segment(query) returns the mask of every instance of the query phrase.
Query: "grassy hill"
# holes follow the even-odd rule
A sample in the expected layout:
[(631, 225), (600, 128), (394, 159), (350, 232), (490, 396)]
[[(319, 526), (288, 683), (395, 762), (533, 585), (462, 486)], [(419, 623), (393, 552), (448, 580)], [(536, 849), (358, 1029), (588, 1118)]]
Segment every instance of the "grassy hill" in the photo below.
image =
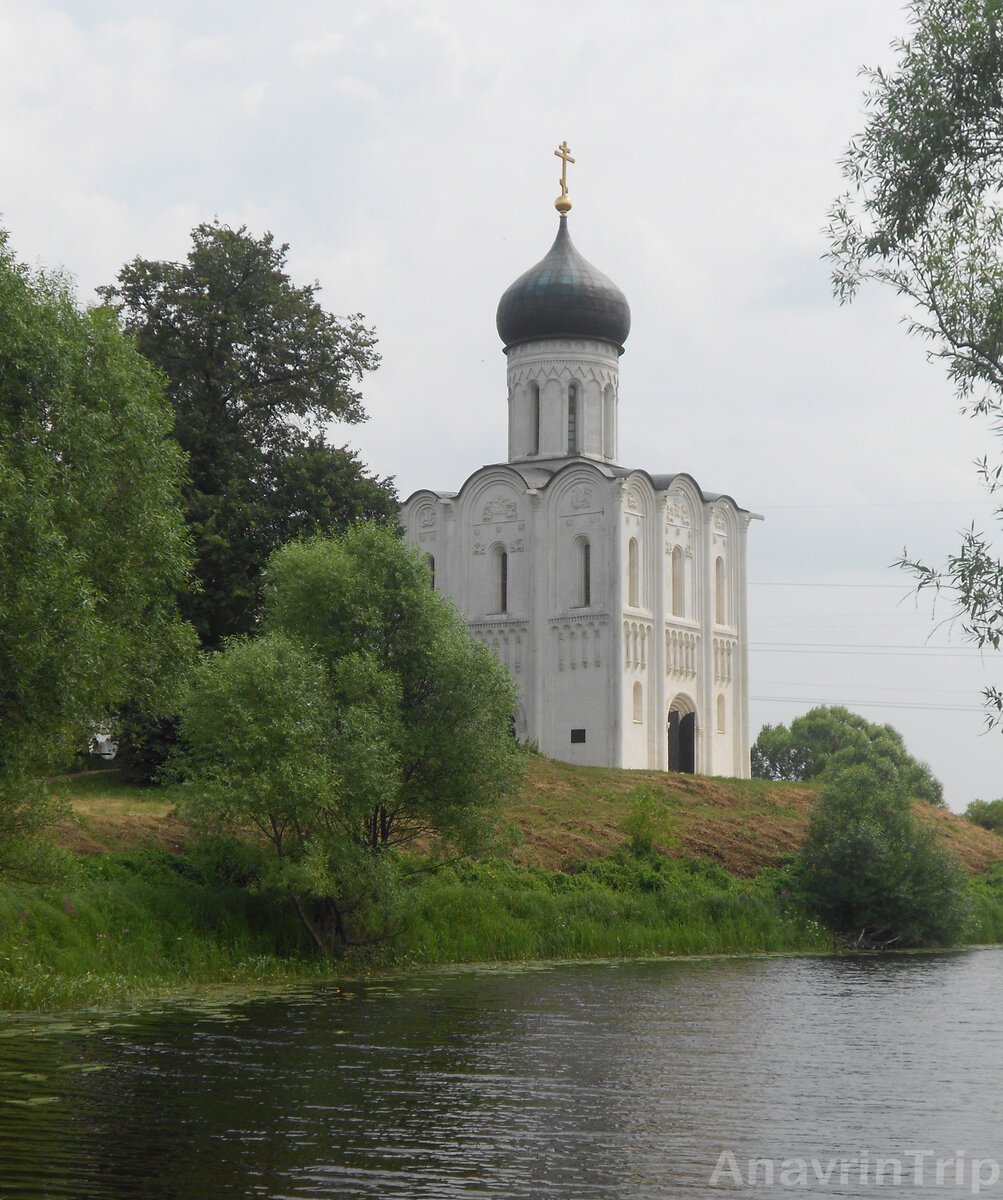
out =
[[(55, 779), (51, 787), (68, 801), (72, 815), (55, 833), (60, 842), (80, 856), (78, 868), (51, 885), (0, 881), (0, 1012), (121, 1003), (226, 983), (242, 987), (331, 978), (331, 972), (444, 963), (765, 952), (827, 953), (833, 949), (833, 936), (765, 878), (751, 878), (801, 842), (814, 792), (802, 786), (607, 769), (585, 769), (534, 757), (522, 792), (504, 812), (501, 849), (491, 860), (456, 860), (440, 871), (413, 875), (404, 895), (377, 899), (365, 919), (397, 929), (393, 939), (365, 940), (332, 958), (314, 955), (291, 905), (242, 885), (212, 845), (200, 845), (177, 812), (178, 788), (130, 788), (117, 770), (100, 769)], [(1003, 839), (950, 814), (924, 805), (917, 811), (937, 824), (945, 841), (975, 874), (1003, 860)], [(971, 880), (971, 913), (962, 938), (969, 943), (1003, 942), (1003, 891), (991, 875)], [(644, 809), (660, 826), (664, 856), (610, 854), (626, 840), (625, 823)]]
[[(738, 877), (750, 877), (773, 862), (779, 854), (796, 850), (804, 836), (808, 810), (816, 793), (804, 784), (784, 784), (760, 780), (733, 780), (657, 772), (578, 767), (541, 758), (532, 760), (521, 798), (507, 809), (507, 818), (520, 829), (523, 841), (511, 852), (514, 861), (559, 870), (570, 861), (602, 856), (626, 839), (620, 827), (629, 810), (631, 795), (639, 788), (649, 788), (664, 799), (671, 815), (673, 842), (666, 851), (711, 859)], [(944, 842), (971, 872), (980, 872), (1003, 858), (1003, 839), (947, 811), (919, 803), (915, 811), (924, 819), (935, 822)]]
[[(666, 852), (710, 859), (739, 877), (751, 877), (783, 853), (798, 849), (815, 792), (804, 785), (574, 766), (540, 757), (531, 758), (522, 795), (506, 807), (504, 818), (512, 834), (509, 856), (516, 863), (559, 871), (576, 862), (601, 857), (627, 839), (621, 828), (638, 788), (648, 789), (664, 799), (670, 814), (671, 836)], [(99, 770), (56, 780), (53, 788), (71, 801), (74, 817), (59, 828), (60, 841), (77, 852), (95, 854), (151, 843), (179, 851), (190, 839), (190, 832), (175, 812), (176, 788), (144, 789), (127, 786), (116, 770)], [(919, 815), (936, 823), (944, 841), (971, 872), (980, 872), (1003, 858), (1003, 839), (949, 812), (917, 805)]]

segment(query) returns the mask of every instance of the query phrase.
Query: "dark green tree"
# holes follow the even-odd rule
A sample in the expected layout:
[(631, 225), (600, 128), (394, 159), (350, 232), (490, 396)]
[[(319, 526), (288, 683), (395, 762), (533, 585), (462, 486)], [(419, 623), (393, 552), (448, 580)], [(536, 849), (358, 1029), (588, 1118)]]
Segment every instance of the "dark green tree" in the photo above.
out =
[(485, 844), (500, 800), (519, 784), (523, 759), (510, 731), (516, 696), (511, 678), (485, 647), (472, 641), (454, 607), (430, 587), (429, 573), (417, 553), (387, 529), (358, 524), (339, 538), (291, 542), (273, 555), (268, 567), (263, 632), (254, 640), (231, 639), (220, 654), (209, 654), (182, 708), (183, 751), (180, 757), (192, 814), (208, 827), (236, 834), (254, 828), (273, 849), (266, 885), (290, 897), (318, 950), (328, 947), (329, 935), (346, 942), (369, 936), (392, 916), (403, 871), (398, 851), (419, 838), (426, 844), (471, 851)]
[(170, 438), (171, 415), (156, 374), (105, 308), (80, 312), (67, 285), (57, 277), (34, 275), (15, 262), (0, 232), (0, 867), (26, 857), (31, 837), (53, 814), (41, 779), (85, 743), (94, 725), (107, 719), (123, 701), (162, 703), (192, 647), (192, 630), (180, 619), (174, 596), (185, 583), (190, 553), (181, 508), (182, 452)]
[(331, 421), (358, 422), (365, 419), (358, 382), (379, 363), (374, 334), (358, 315), (337, 319), (319, 306), (318, 285), (294, 286), (285, 270), (287, 246), (214, 222), (195, 227), (187, 260), (180, 263), (136, 259), (122, 269), (116, 285), (100, 289), (144, 354), (163, 371), (174, 412), (174, 436), (188, 454), (190, 480), (186, 490), (187, 518), (196, 550), (196, 589), (184, 596), (182, 605), (206, 647), (218, 647), (226, 636), (251, 631), (256, 618), (262, 569), (272, 551), (291, 537), (312, 532), (338, 532), (354, 520), (395, 520), (398, 501), (391, 481), (369, 476), (353, 451), (328, 445), (324, 427)]
[[(910, 35), (896, 44), (899, 62), (894, 72), (866, 71), (868, 120), (862, 133), (851, 141), (841, 167), (851, 190), (833, 206), (830, 229), (835, 291), (843, 302), (851, 299), (864, 279), (889, 285), (909, 302), (908, 328), (929, 343), (931, 358), (942, 359), (966, 411), (989, 416), (997, 433), (1003, 428), (1003, 60), (1003, 3), (999, 0), (913, 0), (907, 7), (911, 22)], [(963, 629), (976, 646), (999, 649), (1003, 638), (1003, 567), (994, 538), (971, 527), (942, 568), (930, 567), (904, 554), (899, 564), (915, 573), (920, 587), (944, 588), (957, 605)], [(1003, 461), (986, 457), (978, 466), (983, 483), (994, 492), (1003, 480)], [(985, 691), (990, 723), (1003, 719), (1003, 692), (993, 687)]]
[(752, 777), (803, 782), (850, 766), (885, 764), (892, 769), (908, 795), (936, 805), (943, 805), (943, 788), (927, 765), (913, 758), (906, 750), (901, 736), (891, 725), (876, 725), (842, 707), (820, 706), (795, 719), (788, 728), (781, 724), (763, 727), (752, 749)]
[(965, 818), (971, 822), (991, 831), (1003, 834), (1003, 798), (988, 802), (977, 799), (970, 803), (964, 814)]
[(808, 831), (794, 867), (809, 908), (843, 939), (861, 947), (948, 945), (958, 940), (967, 914), (965, 875), (961, 867), (940, 844), (934, 826), (917, 821), (909, 793), (889, 763), (856, 764), (827, 773), (819, 799), (809, 812)]

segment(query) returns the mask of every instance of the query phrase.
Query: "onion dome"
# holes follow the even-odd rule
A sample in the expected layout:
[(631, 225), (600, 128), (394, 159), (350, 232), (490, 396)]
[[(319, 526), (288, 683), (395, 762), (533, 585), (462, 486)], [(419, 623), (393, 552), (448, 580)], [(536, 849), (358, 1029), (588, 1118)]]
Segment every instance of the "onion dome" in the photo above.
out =
[(547, 255), (508, 287), (498, 305), (496, 320), (498, 332), (506, 348), (531, 340), (574, 337), (602, 340), (616, 345), (621, 353), (630, 329), (630, 309), (623, 292), (604, 275), (585, 260), (573, 245), (568, 232), (566, 211), (561, 213), (556, 239)]

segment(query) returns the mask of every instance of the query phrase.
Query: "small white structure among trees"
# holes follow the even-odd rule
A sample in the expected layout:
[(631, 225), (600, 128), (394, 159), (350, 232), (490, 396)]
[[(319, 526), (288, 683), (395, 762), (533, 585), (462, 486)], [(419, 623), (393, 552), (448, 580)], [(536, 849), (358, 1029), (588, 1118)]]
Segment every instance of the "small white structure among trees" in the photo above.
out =
[(751, 515), (728, 496), (706, 493), (689, 474), (654, 474), (618, 463), (619, 362), (630, 327), (630, 309), (622, 292), (578, 253), (568, 234), (569, 199), (562, 193), (558, 234), (547, 256), (513, 283), (501, 298), (496, 321), (508, 361), (508, 462), (480, 468), (455, 493), (421, 490), (409, 497), (401, 511), (407, 539), (424, 551), (436, 587), (454, 599), (475, 638), (490, 646), (520, 686), (515, 732), (554, 758), (586, 765), (665, 769), (748, 778), (750, 767), (746, 614), (746, 534)]

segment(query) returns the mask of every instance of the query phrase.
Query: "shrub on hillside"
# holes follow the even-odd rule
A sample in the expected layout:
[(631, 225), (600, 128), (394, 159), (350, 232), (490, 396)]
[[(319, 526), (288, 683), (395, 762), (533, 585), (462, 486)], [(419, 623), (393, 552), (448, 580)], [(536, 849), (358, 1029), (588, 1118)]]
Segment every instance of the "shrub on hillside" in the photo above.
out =
[(795, 872), (807, 906), (840, 937), (856, 945), (873, 947), (908, 947), (951, 944), (958, 940), (967, 916), (967, 887), (963, 869), (939, 843), (936, 830), (915, 818), (907, 785), (888, 766), (860, 764), (830, 774), (809, 814), (808, 832), (797, 859)]
[(1003, 833), (1003, 798), (988, 802), (977, 799), (971, 802), (963, 815), (969, 821), (993, 832)]

